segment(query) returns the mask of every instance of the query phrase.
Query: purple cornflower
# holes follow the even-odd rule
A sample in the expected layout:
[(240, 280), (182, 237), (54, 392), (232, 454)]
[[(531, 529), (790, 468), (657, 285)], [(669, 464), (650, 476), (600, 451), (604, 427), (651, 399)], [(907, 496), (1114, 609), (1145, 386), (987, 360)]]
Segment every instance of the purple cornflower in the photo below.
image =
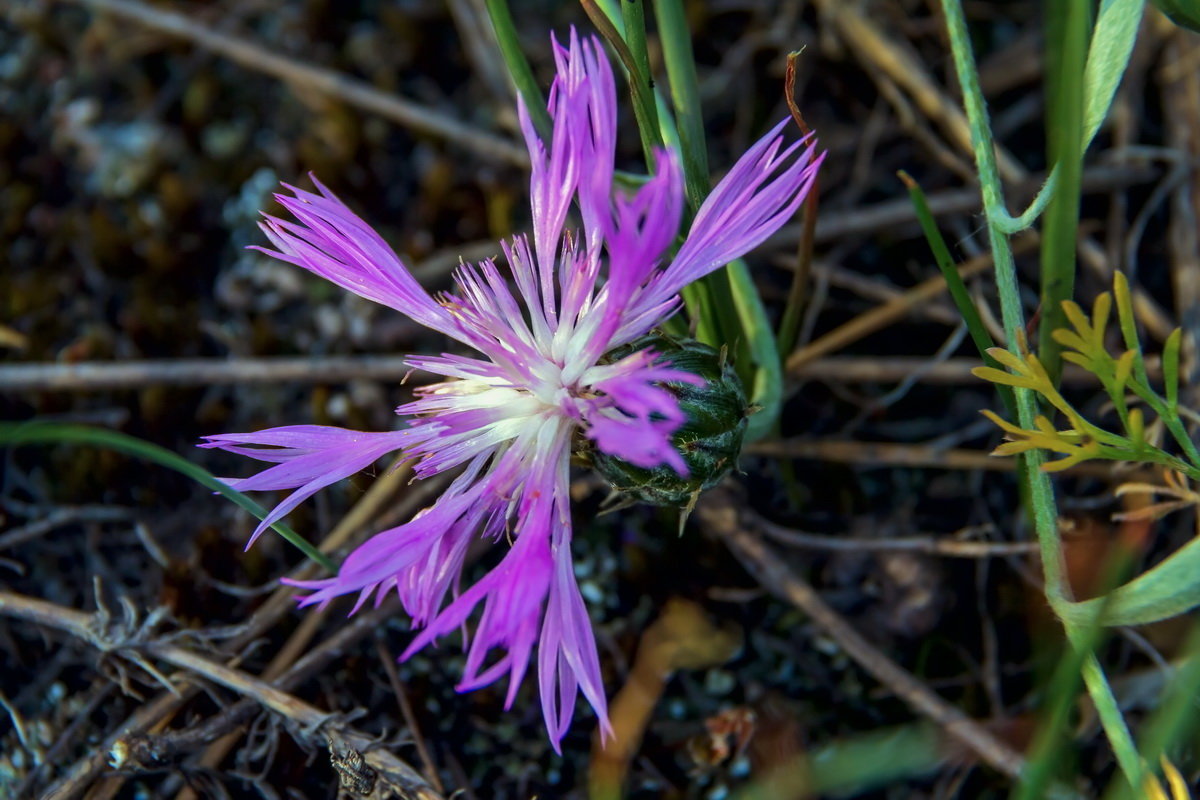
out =
[[(276, 464), (232, 485), (241, 490), (296, 489), (259, 524), (250, 541), (308, 497), (397, 450), (413, 462), (417, 478), (462, 469), (438, 501), (401, 526), (379, 532), (349, 555), (333, 578), (295, 583), (313, 591), (300, 604), (324, 604), (343, 594), (359, 594), (351, 614), (373, 595), (375, 604), (395, 590), (419, 631), (404, 656), (463, 626), (480, 604), (484, 607), (468, 640), (462, 692), (487, 685), (508, 673), (507, 705), (511, 705), (536, 645), (539, 689), (546, 726), (556, 750), (569, 725), (578, 691), (592, 704), (606, 733), (610, 730), (594, 637), (573, 570), (568, 482), (573, 440), (585, 437), (601, 450), (640, 467), (670, 466), (683, 476), (687, 469), (670, 436), (685, 420), (676, 400), (659, 382), (698, 382), (696, 377), (655, 362), (654, 352), (640, 351), (609, 363), (604, 354), (645, 334), (677, 310), (679, 289), (759, 245), (793, 215), (812, 183), (821, 159), (811, 141), (782, 145), (783, 120), (744, 155), (705, 201), (675, 257), (668, 252), (680, 228), (684, 193), (678, 156), (668, 149), (656, 153), (656, 174), (634, 193), (613, 192), (616, 103), (613, 75), (597, 39), (581, 39), (572, 31), (569, 48), (553, 43), (557, 72), (548, 103), (554, 134), (545, 145), (537, 136), (523, 104), (517, 110), (532, 162), (532, 242), (523, 234), (501, 245), (516, 292), (492, 259), (456, 270), (457, 293), (432, 297), (373, 230), (314, 178), (319, 195), (288, 186), (294, 196), (276, 195), (296, 222), (268, 216), (261, 226), (276, 249), (263, 251), (391, 308), (477, 351), (481, 355), (412, 356), (409, 364), (449, 379), (417, 390), (417, 399), (396, 409), (409, 423), (400, 431), (374, 433), (307, 425), (207, 437), (206, 444)], [(499, 564), (461, 593), (459, 583), (468, 545), (483, 535), (508, 548)], [(581, 232), (565, 228), (573, 200), (582, 221)]]

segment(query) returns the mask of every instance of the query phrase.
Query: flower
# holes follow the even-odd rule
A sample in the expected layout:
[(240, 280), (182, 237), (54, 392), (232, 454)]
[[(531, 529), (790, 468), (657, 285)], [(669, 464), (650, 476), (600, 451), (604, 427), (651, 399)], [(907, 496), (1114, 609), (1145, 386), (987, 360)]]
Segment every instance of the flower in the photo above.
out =
[[(597, 449), (638, 466), (688, 470), (670, 437), (686, 420), (675, 397), (660, 383), (698, 383), (700, 378), (659, 362), (646, 350), (610, 360), (604, 355), (642, 336), (677, 310), (679, 289), (759, 245), (796, 212), (822, 162), (811, 139), (783, 146), (783, 120), (743, 156), (702, 205), (675, 257), (667, 253), (680, 228), (684, 191), (679, 157), (669, 149), (656, 152), (656, 173), (634, 193), (613, 192), (617, 110), (613, 75), (598, 40), (571, 34), (568, 46), (553, 43), (557, 72), (548, 104), (554, 131), (548, 144), (539, 139), (523, 104), (517, 110), (531, 158), (532, 238), (520, 235), (501, 245), (516, 292), (492, 259), (456, 270), (457, 293), (430, 296), (378, 235), (314, 177), (318, 194), (294, 188), (276, 197), (296, 221), (267, 217), (261, 226), (275, 249), (262, 251), (404, 314), (480, 353), (410, 357), (409, 364), (447, 379), (416, 391), (417, 398), (396, 409), (409, 423), (399, 431), (372, 433), (317, 426), (296, 426), (206, 437), (206, 444), (275, 464), (254, 476), (231, 483), (243, 490), (296, 489), (257, 527), (251, 540), (310, 495), (396, 450), (412, 461), (417, 478), (462, 469), (437, 502), (403, 525), (379, 532), (351, 553), (333, 578), (294, 583), (311, 591), (300, 604), (324, 604), (343, 594), (358, 593), (354, 611), (373, 596), (376, 604), (394, 590), (420, 630), (404, 657), (465, 624), (483, 606), (468, 642), (463, 691), (487, 685), (507, 674), (510, 706), (536, 647), (542, 710), (549, 735), (557, 750), (581, 691), (608, 732), (606, 705), (594, 637), (572, 566), (568, 482), (573, 440), (585, 436)], [(459, 594), (459, 584), (467, 546), (479, 536), (512, 542), (496, 567)], [(566, 229), (572, 202), (578, 206), (581, 233)]]

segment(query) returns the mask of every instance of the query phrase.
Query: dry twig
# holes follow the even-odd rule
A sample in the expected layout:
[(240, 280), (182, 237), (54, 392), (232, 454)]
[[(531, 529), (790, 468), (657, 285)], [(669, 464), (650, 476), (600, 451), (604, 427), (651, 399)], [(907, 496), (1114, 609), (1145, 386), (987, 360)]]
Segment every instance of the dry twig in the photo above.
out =
[[(331, 749), (359, 753), (364, 764), (374, 770), (385, 785), (397, 789), (402, 797), (436, 800), (440, 797), (413, 768), (387, 750), (373, 747), (374, 739), (337, 720), (337, 715), (320, 710), (262, 680), (219, 663), (179, 646), (152, 639), (129, 638), (120, 633), (114, 639), (111, 631), (97, 628), (98, 617), (41, 600), (7, 592), (0, 592), (0, 614), (23, 619), (70, 634), (102, 650), (135, 655), (140, 659), (149, 656), (205, 678), (255, 700), (263, 706), (285, 717), (295, 724), (301, 735), (320, 736), (330, 742)], [(119, 767), (129, 756), (128, 744), (122, 745), (124, 738), (118, 738), (110, 749), (110, 756)]]
[(989, 558), (1013, 555), (1026, 555), (1037, 553), (1037, 542), (1004, 542), (968, 541), (943, 537), (923, 536), (915, 537), (871, 538), (843, 535), (820, 535), (792, 529), (761, 519), (756, 521), (763, 534), (780, 543), (793, 547), (819, 550), (860, 552), (867, 551), (907, 551), (954, 558)]

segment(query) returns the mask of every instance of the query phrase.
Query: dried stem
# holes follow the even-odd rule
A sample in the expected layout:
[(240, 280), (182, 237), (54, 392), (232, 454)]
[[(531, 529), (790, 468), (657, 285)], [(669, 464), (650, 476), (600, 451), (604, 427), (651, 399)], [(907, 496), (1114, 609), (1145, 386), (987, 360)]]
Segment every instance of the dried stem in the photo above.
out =
[[(23, 619), (70, 634), (103, 651), (149, 656), (205, 678), (250, 698), (294, 723), (301, 735), (319, 736), (330, 743), (331, 750), (358, 752), (365, 763), (378, 773), (379, 778), (412, 797), (422, 800), (436, 800), (440, 797), (417, 771), (387, 750), (373, 747), (374, 739), (337, 720), (337, 715), (319, 709), (254, 676), (219, 663), (182, 647), (159, 640), (140, 641), (135, 638), (128, 640), (97, 625), (98, 616), (13, 593), (0, 592), (0, 614)], [(110, 751), (118, 761), (130, 752), (123, 736), (113, 743)]]

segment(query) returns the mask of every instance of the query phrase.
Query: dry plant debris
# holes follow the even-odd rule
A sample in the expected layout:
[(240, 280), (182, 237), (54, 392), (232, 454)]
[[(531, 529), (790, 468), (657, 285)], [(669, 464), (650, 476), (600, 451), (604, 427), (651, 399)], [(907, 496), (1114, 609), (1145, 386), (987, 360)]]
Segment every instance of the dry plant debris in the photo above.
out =
[[(778, 765), (908, 742), (913, 770), (855, 790), (869, 799), (1007, 796), (1037, 720), (1043, 678), (1066, 650), (1045, 612), (1008, 462), (985, 455), (1000, 442), (977, 410), (994, 405), (990, 388), (969, 375), (978, 360), (955, 336), (956, 317), (895, 170), (919, 180), (976, 298), (987, 307), (995, 296), (955, 83), (936, 5), (913, 0), (854, 3), (751, 0), (689, 6), (713, 165), (726, 167), (786, 107), (782, 87), (787, 53), (803, 48), (794, 79), (805, 118), (828, 148), (815, 246), (780, 435), (745, 454), (736, 483), (703, 498), (682, 538), (671, 515), (641, 508), (599, 517), (602, 491), (580, 479), (578, 578), (594, 612), (609, 693), (632, 682), (670, 598), (684, 598), (745, 642), (735, 655), (694, 668), (656, 666), (654, 699), (637, 708), (619, 770), (627, 797), (719, 798), (753, 787)], [(230, 474), (235, 462), (192, 450), (200, 435), (292, 419), (378, 430), (410, 390), (394, 354), (439, 347), (423, 330), (245, 251), (273, 186), (313, 171), (359, 204), (432, 289), (444, 288), (460, 252), (469, 260), (496, 255), (495, 240), (527, 226), (524, 162), (507, 87), (480, 2), (324, 3), (11, 0), (0, 12), (0, 419), (44, 418), (116, 427)], [(393, 606), (343, 619), (345, 608), (300, 614), (278, 578), (316, 575), (271, 536), (246, 554), (247, 517), (184, 478), (116, 453), (85, 448), (25, 446), (0, 456), (0, 796), (72, 798), (400, 796), (516, 799), (587, 796), (593, 731), (578, 725), (558, 758), (544, 739), (530, 686), (506, 713), (501, 690), (460, 697), (453, 688), (464, 657), (453, 644), (387, 669), (412, 636)], [(1137, 274), (1133, 305), (1153, 350), (1182, 323), (1186, 401), (1195, 406), (1197, 139), (1196, 39), (1150, 12), (1110, 122), (1085, 162), (1078, 298), (1086, 308), (1119, 268)], [(1080, 464), (1058, 484), (1078, 534), (1077, 571), (1101, 544), (1151, 561), (1195, 536), (1195, 489), (1174, 475), (1114, 473), (1109, 465)], [(1039, 3), (967, 4), (1006, 170), (1021, 206), (1043, 177)], [(375, 484), (352, 479), (289, 520), (331, 554), (408, 517), (437, 492), (383, 466)], [(1135, 721), (1150, 713), (1184, 641), (1181, 625), (1119, 634), (1103, 652), (1119, 701)], [(754, 275), (769, 308), (786, 302), (802, 227), (797, 220), (753, 256)], [(539, 78), (553, 73), (545, 32), (588, 23), (579, 6), (543, 2), (516, 20)], [(1112, 757), (1085, 709), (1073, 743), (1085, 795), (1111, 775)], [(1196, 761), (1185, 753), (1148, 794), (1183, 798)], [(1068, 370), (1063, 392), (1087, 414), (1107, 413), (1083, 375)], [(622, 135), (621, 164), (640, 167), (636, 137)], [(1033, 237), (1017, 246), (1021, 269), (1036, 270)]]

